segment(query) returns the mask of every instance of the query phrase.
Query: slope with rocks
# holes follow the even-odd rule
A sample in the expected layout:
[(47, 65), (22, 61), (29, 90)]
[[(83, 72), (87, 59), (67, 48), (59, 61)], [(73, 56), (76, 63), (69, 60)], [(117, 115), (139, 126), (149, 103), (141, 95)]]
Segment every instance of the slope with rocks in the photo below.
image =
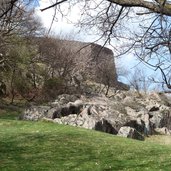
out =
[(155, 93), (143, 94), (140, 95), (135, 92), (131, 91), (119, 91), (114, 94), (110, 98), (99, 94), (86, 96), (72, 95), (67, 95), (65, 94), (58, 96), (57, 100), (51, 103), (46, 106), (32, 106), (26, 109), (22, 116), (20, 116), (20, 119), (29, 120), (42, 120), (49, 121), (60, 124), (64, 124), (81, 127), (89, 129), (93, 129), (104, 132), (131, 138), (142, 140), (144, 139), (144, 136), (148, 136), (154, 134), (170, 134), (171, 126), (171, 102), (168, 97), (164, 94)]

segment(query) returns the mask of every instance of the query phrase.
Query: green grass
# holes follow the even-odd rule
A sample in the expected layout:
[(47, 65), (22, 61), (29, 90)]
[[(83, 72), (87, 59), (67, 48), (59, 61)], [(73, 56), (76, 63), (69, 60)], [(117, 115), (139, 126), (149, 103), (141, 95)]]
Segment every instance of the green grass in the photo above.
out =
[(8, 111), (0, 111), (0, 171), (73, 171), (106, 171), (127, 170), (134, 171), (132, 170), (142, 171), (146, 170), (155, 171), (159, 170), (170, 171), (171, 167), (171, 146), (161, 145), (152, 141), (143, 142), (119, 137), (99, 132), (74, 127), (42, 122), (29, 122), (16, 120), (17, 113)]

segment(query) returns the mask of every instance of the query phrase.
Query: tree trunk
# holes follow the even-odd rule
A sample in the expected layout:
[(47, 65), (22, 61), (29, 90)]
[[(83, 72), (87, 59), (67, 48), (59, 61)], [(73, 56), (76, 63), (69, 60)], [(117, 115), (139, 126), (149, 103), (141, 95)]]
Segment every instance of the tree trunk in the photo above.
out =
[(11, 82), (10, 87), (11, 85), (11, 96), (12, 94), (11, 102), (9, 103), (13, 104), (15, 96), (14, 85), (13, 86), (15, 73), (15, 68), (12, 72)]

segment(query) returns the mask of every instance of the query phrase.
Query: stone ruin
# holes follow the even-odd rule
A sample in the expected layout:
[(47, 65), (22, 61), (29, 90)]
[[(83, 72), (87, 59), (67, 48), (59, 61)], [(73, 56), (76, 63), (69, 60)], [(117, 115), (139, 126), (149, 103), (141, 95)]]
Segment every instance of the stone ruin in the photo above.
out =
[[(57, 44), (59, 40), (59, 42), (60, 46), (68, 47), (72, 53), (75, 60), (75, 63), (79, 63), (75, 70), (74, 77), (74, 81), (78, 82), (78, 81), (82, 76), (80, 75), (86, 73), (86, 78), (87, 76), (89, 80), (93, 80), (95, 82), (105, 84), (105, 80), (102, 80), (102, 76), (104, 78), (106, 77), (102, 74), (105, 74), (106, 71), (102, 72), (101, 69), (104, 66), (105, 69), (110, 68), (110, 71), (108, 71), (110, 76), (110, 87), (114, 87), (117, 89), (124, 90), (128, 90), (130, 86), (125, 85), (125, 84), (118, 81), (118, 77), (116, 69), (114, 55), (112, 50), (106, 47), (93, 43), (88, 43), (77, 41), (65, 40), (57, 39)], [(42, 41), (44, 41), (44, 38), (37, 38), (37, 44), (41, 44)]]

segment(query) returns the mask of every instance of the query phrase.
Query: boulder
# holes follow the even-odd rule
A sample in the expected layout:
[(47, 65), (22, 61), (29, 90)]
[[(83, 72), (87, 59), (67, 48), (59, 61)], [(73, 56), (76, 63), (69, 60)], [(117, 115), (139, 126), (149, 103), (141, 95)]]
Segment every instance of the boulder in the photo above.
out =
[(106, 106), (101, 104), (91, 104), (93, 105), (89, 105), (87, 109), (87, 114), (99, 120), (100, 119), (104, 117), (108, 117), (108, 114), (109, 112)]
[(43, 118), (43, 117), (47, 117), (48, 115), (48, 111), (49, 111), (51, 107), (47, 106), (32, 106), (26, 109), (25, 110), (23, 114), (19, 117), (19, 119), (28, 120), (37, 121)]
[(152, 134), (151, 126), (150, 119), (150, 115), (147, 113), (143, 113), (145, 114), (141, 116), (141, 118), (144, 124), (144, 135), (146, 135), (147, 136)]
[(55, 101), (56, 103), (57, 101), (60, 105), (64, 105), (70, 102), (74, 102), (75, 101), (79, 98), (80, 98), (80, 95), (74, 94), (76, 95), (63, 94), (61, 95), (59, 95)]
[(165, 127), (161, 128), (155, 128), (155, 132), (156, 134), (165, 135), (170, 135), (170, 131)]
[(63, 124), (60, 118), (57, 118), (53, 119), (53, 122), (59, 124)]
[(54, 120), (49, 118), (44, 117), (40, 120), (42, 121), (47, 122), (53, 122)]
[(117, 132), (117, 131), (112, 125), (109, 121), (103, 118), (104, 119), (99, 120), (101, 121), (96, 122), (95, 126), (95, 130), (104, 132), (112, 134), (115, 134), (116, 136)]
[(169, 110), (163, 110), (165, 111), (160, 111), (149, 113), (153, 116), (150, 118), (150, 122), (154, 125), (154, 128), (160, 128), (165, 127), (169, 129), (170, 131), (171, 129), (171, 114)]
[(60, 104), (58, 100), (56, 100), (54, 101), (49, 103), (50, 106), (53, 107), (60, 107)]
[(129, 115), (130, 118), (133, 119), (137, 118), (137, 114), (136, 110), (133, 109), (127, 106), (125, 108), (127, 115)]
[(144, 134), (145, 126), (144, 122), (140, 119), (135, 119), (137, 120), (131, 120), (124, 124), (124, 127), (129, 127), (133, 128), (139, 132), (143, 134)]
[(77, 114), (81, 113), (81, 112), (83, 108), (83, 104), (81, 100), (77, 100), (74, 102), (70, 102), (67, 104), (63, 106), (58, 108), (53, 112), (52, 119), (59, 118), (70, 115), (71, 114)]
[(162, 113), (162, 117), (160, 121), (159, 127), (162, 127), (160, 128), (164, 127), (169, 128), (167, 129), (171, 130), (171, 115), (170, 110), (165, 110), (160, 113)]
[(64, 116), (66, 117), (61, 117), (61, 120), (62, 124), (69, 125), (76, 125), (77, 115), (75, 114), (71, 114), (73, 115)]
[(95, 128), (96, 120), (92, 117), (87, 117), (86, 121), (85, 119), (83, 125), (82, 126), (83, 128), (90, 129), (94, 129)]
[(78, 121), (77, 120), (77, 124), (78, 126), (78, 122), (79, 120), (83, 119), (83, 122), (82, 127), (88, 129), (94, 129), (95, 127), (96, 122), (97, 122), (95, 117), (94, 117), (89, 113), (90, 111), (89, 110), (89, 106), (87, 106), (87, 107), (83, 109), (83, 110), (79, 115)]
[(133, 128), (126, 126), (122, 127), (121, 127), (117, 135), (120, 136), (124, 137), (129, 138), (140, 140), (144, 140), (144, 136), (138, 132), (138, 131)]
[(122, 92), (119, 91), (119, 92), (114, 95), (113, 98), (118, 101), (120, 101), (124, 99), (125, 97), (126, 99), (126, 95)]
[(82, 100), (77, 100), (74, 102), (69, 102), (67, 105), (71, 114), (78, 114), (82, 111), (83, 107), (83, 103)]
[(47, 112), (47, 113), (46, 117), (52, 119), (53, 119), (54, 111), (55, 113), (58, 109), (58, 107), (52, 107), (54, 108), (50, 108)]

